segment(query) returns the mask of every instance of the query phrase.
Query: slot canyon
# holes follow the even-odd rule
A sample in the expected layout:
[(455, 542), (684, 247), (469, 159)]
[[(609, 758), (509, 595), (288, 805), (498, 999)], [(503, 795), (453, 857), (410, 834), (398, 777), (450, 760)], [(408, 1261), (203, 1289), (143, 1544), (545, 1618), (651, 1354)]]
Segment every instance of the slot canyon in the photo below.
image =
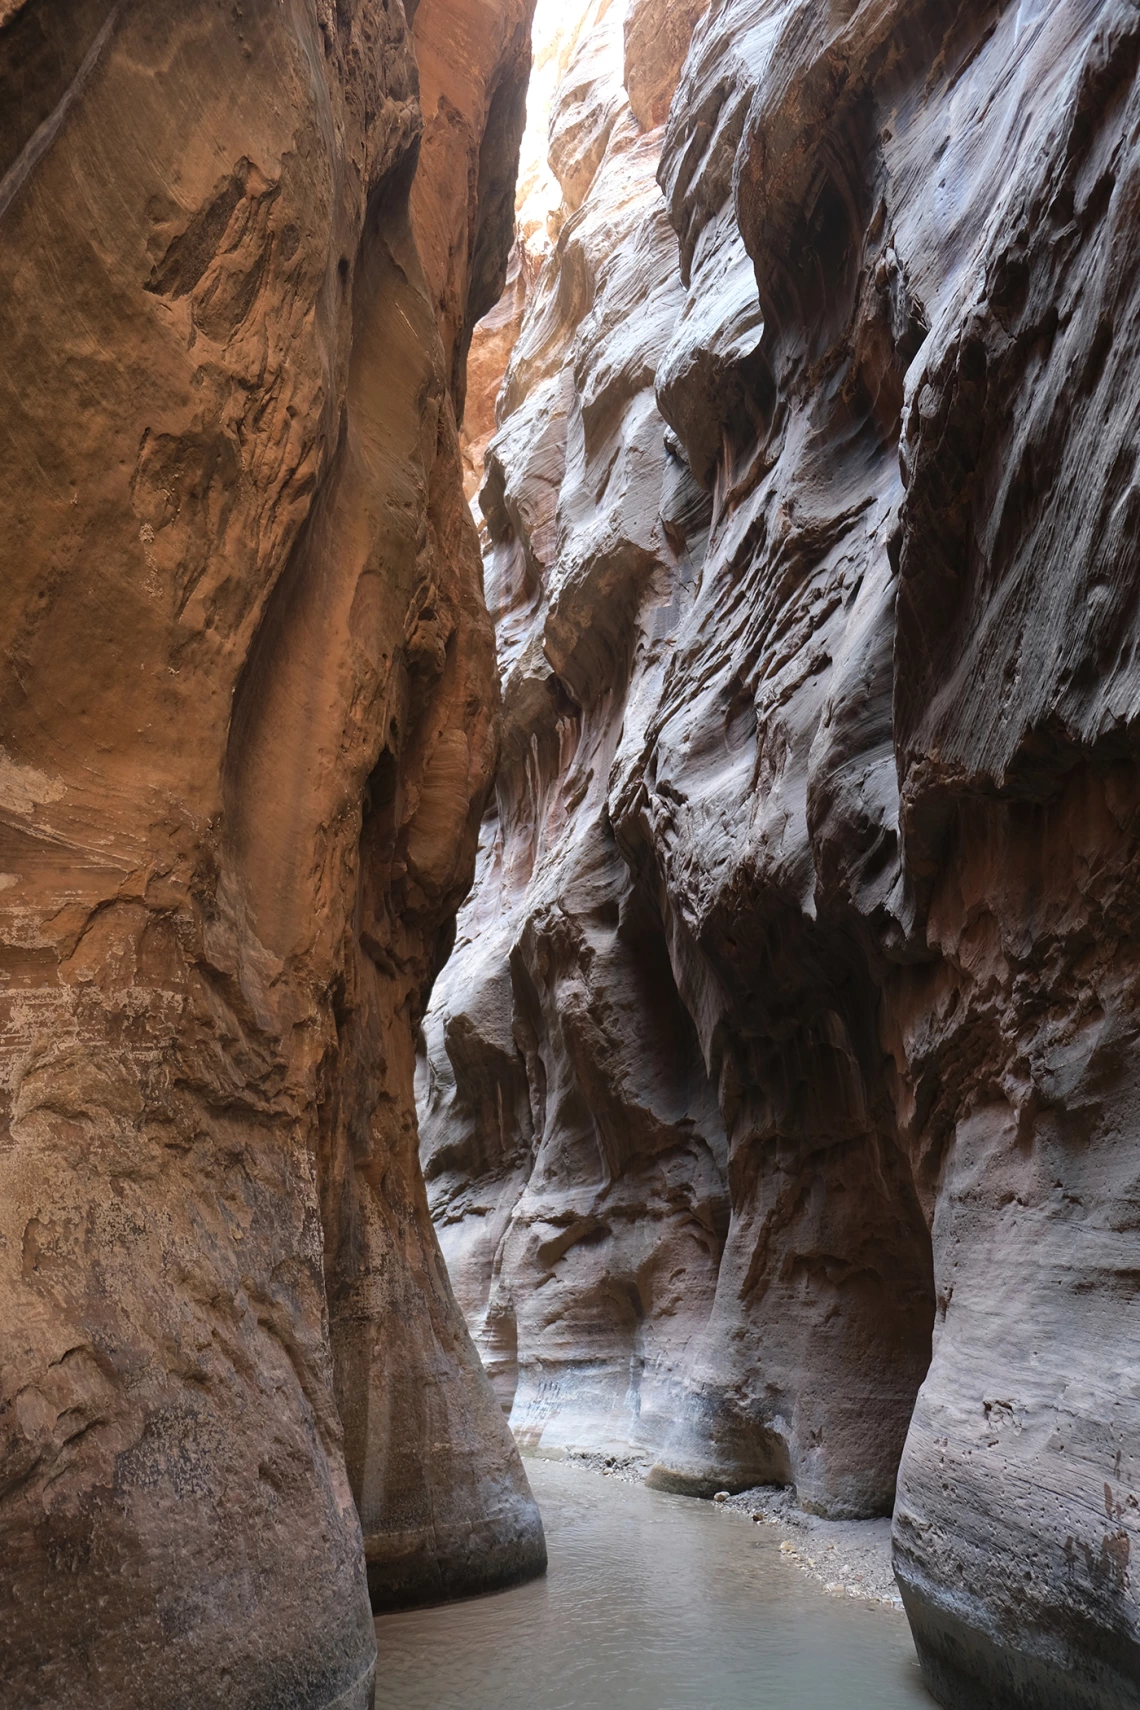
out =
[[(0, 0), (0, 600), (0, 1708), (11, 1710), (408, 1710), (398, 1658), (499, 1629), (552, 1563), (540, 1657), (581, 1648), (573, 1607), (635, 1532), (690, 1563), (693, 1645), (716, 1600), (739, 1508), (884, 1539), (926, 1691), (948, 1710), (1140, 1710), (1140, 1128), (1140, 217), (1140, 4), (1135, 0), (453, 0)], [(746, 1582), (732, 1643), (767, 1617), (821, 1633), (827, 1599), (785, 1564)], [(684, 1709), (859, 1710), (884, 1698), (780, 1696), (756, 1663), (755, 1695), (708, 1682)], [(464, 1682), (432, 1710), (541, 1710), (594, 1698), (483, 1695)], [(575, 1577), (559, 1581), (555, 1546), (575, 1524)], [(852, 1616), (827, 1643), (876, 1648)]]

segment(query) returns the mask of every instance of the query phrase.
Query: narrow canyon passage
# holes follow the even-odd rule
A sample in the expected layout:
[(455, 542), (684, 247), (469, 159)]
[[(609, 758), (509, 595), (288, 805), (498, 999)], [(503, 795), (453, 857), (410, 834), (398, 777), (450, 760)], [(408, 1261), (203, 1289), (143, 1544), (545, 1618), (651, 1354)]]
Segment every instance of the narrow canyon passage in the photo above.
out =
[[(1140, 1710), (1140, 1058), (1140, 5), (1122, 0), (0, 0), (0, 1710), (571, 1710), (881, 1709)], [(802, 1566), (842, 1536), (902, 1598), (892, 1611), (824, 1587)]]

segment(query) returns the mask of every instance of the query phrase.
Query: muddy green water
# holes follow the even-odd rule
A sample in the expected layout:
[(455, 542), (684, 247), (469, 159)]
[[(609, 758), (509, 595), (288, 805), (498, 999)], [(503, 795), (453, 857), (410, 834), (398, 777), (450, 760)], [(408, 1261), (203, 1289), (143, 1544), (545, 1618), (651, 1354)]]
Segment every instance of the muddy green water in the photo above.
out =
[(376, 1710), (934, 1710), (922, 1687), (907, 1624), (901, 1613), (830, 1594), (778, 1557), (780, 1531), (693, 1501), (623, 1484), (564, 1464), (529, 1461), (528, 1472), (544, 1518), (551, 1565), (545, 1579), (507, 1592), (446, 1606), (383, 1617), (376, 1622), (379, 1652)]

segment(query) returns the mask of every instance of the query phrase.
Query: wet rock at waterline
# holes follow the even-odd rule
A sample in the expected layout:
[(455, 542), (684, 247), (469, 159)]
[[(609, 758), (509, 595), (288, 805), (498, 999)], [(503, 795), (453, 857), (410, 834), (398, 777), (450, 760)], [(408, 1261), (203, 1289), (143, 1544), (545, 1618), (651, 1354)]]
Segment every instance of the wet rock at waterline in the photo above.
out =
[(635, 42), (666, 31), (596, 3), (580, 26), (550, 138), (566, 202), (552, 255), (532, 288), (504, 378), (481, 499), (504, 686), (504, 755), (471, 900), (425, 1021), (420, 1107), (429, 1193), (457, 1292), (515, 1429), (534, 1448), (642, 1456), (659, 1486), (709, 1495), (774, 1480), (822, 1516), (891, 1513), (901, 1587), (929, 1681), (945, 1704), (1081, 1710), (1140, 1703), (1140, 1650), (1131, 1553), (1139, 1522), (1135, 1247), (1140, 1196), (1134, 1114), (1138, 820), (1135, 477), (1138, 13), (1124, 0), (954, 6), (934, 0), (722, 0), (694, 19), (675, 94), (640, 95)]
[(413, 1031), (465, 889), (496, 749), (497, 689), (474, 530), (463, 500), (456, 420), (469, 324), (495, 299), (505, 268), (529, 47), (526, 5), (421, 0), (410, 32), (399, 5), (301, 0), (167, 6), (29, 0), (0, 7), (0, 399), (5, 635), (0, 783), (3, 1140), (0, 1144), (0, 1697), (32, 1710), (364, 1707), (375, 1659), (368, 1591), (380, 1603), (482, 1588), (541, 1569), (545, 1546), (525, 1476), (455, 1304), (426, 1209), (412, 1101)]

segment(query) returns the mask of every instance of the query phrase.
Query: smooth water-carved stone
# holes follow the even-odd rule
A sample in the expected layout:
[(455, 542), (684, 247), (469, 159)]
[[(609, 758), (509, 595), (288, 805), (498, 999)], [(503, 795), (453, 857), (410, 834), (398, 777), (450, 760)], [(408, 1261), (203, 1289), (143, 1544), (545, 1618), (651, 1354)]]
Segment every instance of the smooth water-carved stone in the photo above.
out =
[[(0, 1668), (7, 1696), (23, 1705), (352, 1707), (368, 1703), (376, 1654), (368, 1601), (475, 1589), (540, 1569), (545, 1548), (524, 1473), (452, 1297), (426, 1210), (412, 1103), (413, 1032), (467, 883), (497, 742), (493, 658), (473, 527), (462, 498), (452, 352), (507, 259), (501, 224), (480, 215), (510, 192), (510, 144), (520, 131), (527, 20), (521, 5), (479, 32), (466, 139), (486, 167), (409, 200), (421, 125), (415, 48), (400, 9), (368, 3), (149, 8), (28, 2), (0, 22), (0, 277), (4, 658), (0, 682), (0, 963), (4, 975), (0, 1222)], [(433, 197), (462, 260), (450, 319), (419, 262)], [(442, 22), (425, 0), (415, 24), (420, 50)]]
[[(698, 17), (662, 136), (619, 110), (581, 194), (529, 303), (502, 388), (483, 501), (505, 683), (506, 761), (457, 951), (425, 1024), (425, 1155), (435, 1217), (514, 1420), (542, 1447), (623, 1450), (653, 1463), (653, 1482), (709, 1494), (771, 1478), (822, 1514), (883, 1514), (895, 1507), (896, 1564), (927, 1677), (947, 1704), (1078, 1710), (1136, 1701), (1140, 1677), (1130, 1555), (1137, 1528), (1133, 1241), (1136, 1224), (1132, 1075), (1137, 784), (1132, 420), (1135, 416), (1133, 159), (1140, 23), (1123, 0), (965, 9), (934, 1), (729, 0)], [(674, 248), (653, 194), (634, 204), (622, 164), (653, 148)], [(662, 1235), (676, 1217), (705, 1256), (683, 1260)], [(653, 57), (623, 69), (634, 106)], [(636, 6), (625, 29), (629, 56), (647, 29)], [(664, 1252), (681, 1289), (673, 1297), (653, 1267)]]

